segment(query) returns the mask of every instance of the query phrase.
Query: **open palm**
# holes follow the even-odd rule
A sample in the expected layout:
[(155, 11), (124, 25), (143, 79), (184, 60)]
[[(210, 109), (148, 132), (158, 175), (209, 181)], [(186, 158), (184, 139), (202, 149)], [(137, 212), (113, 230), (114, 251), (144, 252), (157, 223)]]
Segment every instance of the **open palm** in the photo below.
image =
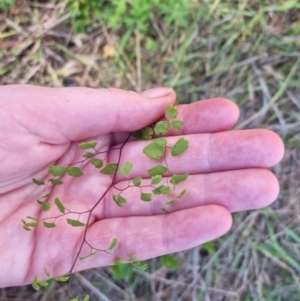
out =
[[(21, 219), (29, 215), (41, 219), (58, 216), (62, 213), (54, 206), (48, 211), (43, 211), (36, 201), (43, 195), (43, 187), (34, 185), (31, 179), (47, 180), (49, 165), (65, 165), (82, 160), (83, 151), (78, 149), (78, 142), (92, 140), (98, 141), (97, 152), (111, 150), (98, 158), (105, 158), (111, 163), (117, 163), (119, 156), (118, 148), (128, 136), (129, 132), (139, 129), (159, 119), (163, 115), (166, 106), (175, 102), (175, 92), (167, 88), (149, 90), (142, 94), (114, 89), (100, 90), (81, 88), (54, 89), (29, 86), (0, 86), (0, 242), (2, 247), (0, 259), (0, 287), (29, 284), (36, 275), (41, 279), (45, 278), (44, 267), (50, 271), (51, 276), (59, 276), (69, 272), (83, 240), (85, 227), (74, 228), (67, 224), (66, 218), (78, 219), (78, 214), (72, 213), (55, 220), (56, 228), (50, 229), (40, 226), (27, 233), (22, 227)], [(127, 201), (121, 209), (112, 201), (112, 194), (127, 185), (128, 180), (117, 176), (115, 188), (111, 188), (92, 213), (87, 230), (86, 240), (96, 249), (107, 249), (114, 237), (118, 238), (118, 244), (111, 254), (99, 252), (94, 256), (76, 263), (74, 271), (112, 264), (116, 257), (130, 258), (134, 253), (141, 260), (189, 248), (219, 237), (231, 227), (231, 212), (259, 208), (267, 205), (276, 199), (279, 190), (276, 178), (266, 168), (278, 163), (283, 154), (283, 144), (276, 134), (266, 130), (228, 131), (238, 119), (238, 110), (235, 104), (227, 100), (218, 98), (186, 105), (178, 105), (179, 117), (185, 124), (181, 132), (168, 132), (168, 145), (173, 145), (179, 136), (186, 135), (190, 145), (188, 151), (175, 158), (167, 155), (169, 170), (177, 174), (188, 172), (190, 176), (183, 186), (188, 191), (181, 199), (168, 207), (170, 214), (163, 213), (161, 208), (165, 202), (164, 197), (157, 197), (150, 203), (140, 201), (140, 189), (132, 187), (124, 191)], [(110, 186), (112, 177), (100, 174), (95, 167), (86, 161), (82, 163), (83, 177), (75, 178), (65, 175), (61, 178), (65, 184), (46, 188), (51, 204), (57, 196), (68, 209), (74, 212), (85, 212), (91, 209)], [(122, 151), (121, 162), (133, 162), (129, 180), (142, 175), (144, 186), (150, 183), (147, 170), (157, 164), (146, 157), (142, 151), (147, 143), (138, 141), (127, 142)], [(86, 243), (79, 254), (86, 255), (91, 251)], [(87, 222), (88, 212), (80, 215), (80, 221)]]

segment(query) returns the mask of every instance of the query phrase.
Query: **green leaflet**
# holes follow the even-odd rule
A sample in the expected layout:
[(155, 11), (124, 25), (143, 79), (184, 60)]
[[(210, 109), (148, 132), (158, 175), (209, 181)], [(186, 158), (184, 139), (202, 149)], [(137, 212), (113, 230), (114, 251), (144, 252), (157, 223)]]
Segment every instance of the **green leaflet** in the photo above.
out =
[(184, 123), (182, 122), (184, 121), (178, 120), (174, 120), (172, 121), (171, 122), (171, 128), (172, 126), (173, 130), (178, 131), (180, 130)]
[(161, 257), (161, 261), (162, 265), (163, 265), (169, 268), (179, 268), (180, 266), (178, 262), (173, 255), (168, 254), (166, 255), (165, 255)]
[(51, 175), (55, 176), (59, 176), (63, 175), (66, 171), (67, 170), (65, 166), (50, 166), (49, 169), (48, 173), (49, 172)]
[(142, 177), (137, 177), (132, 181), (134, 185), (135, 186), (140, 186), (141, 184)]
[(43, 222), (44, 227), (48, 228), (52, 228), (56, 227), (55, 223), (51, 223)]
[(171, 191), (170, 187), (162, 185), (163, 186), (160, 186), (152, 190), (153, 194), (158, 195), (160, 194), (165, 195), (169, 194)]
[(85, 158), (90, 158), (94, 156), (95, 154), (90, 152), (86, 152), (83, 156)]
[(80, 168), (78, 167), (68, 167), (67, 170), (68, 175), (72, 176), (73, 177), (79, 177), (84, 175), (84, 174)]
[(89, 301), (89, 295), (86, 295), (83, 301)]
[(67, 223), (74, 227), (80, 227), (85, 226), (85, 224), (77, 220), (69, 219), (67, 217)]
[(97, 142), (95, 141), (92, 141), (88, 142), (83, 142), (78, 144), (78, 148), (80, 149), (84, 149), (95, 148), (97, 146)]
[(183, 137), (179, 139), (171, 149), (171, 152), (172, 156), (177, 156), (181, 154), (186, 150), (187, 150), (189, 145), (189, 141)]
[(176, 198), (180, 198), (186, 193), (186, 189), (185, 189), (179, 193), (176, 197)]
[(101, 168), (103, 165), (103, 160), (101, 159), (93, 158), (95, 159), (91, 159), (90, 163), (96, 167), (97, 168)]
[(119, 168), (118, 172), (119, 174), (125, 177), (128, 177), (131, 170), (133, 166), (133, 164), (129, 162), (126, 162)]
[(109, 250), (113, 250), (116, 246), (118, 241), (117, 238), (113, 238), (113, 239), (109, 247)]
[(138, 140), (148, 140), (152, 139), (153, 131), (151, 127), (146, 127), (146, 128), (136, 131), (135, 131), (132, 133), (134, 137)]
[(178, 113), (178, 109), (172, 105), (168, 105), (165, 111), (165, 114), (166, 118), (171, 119), (173, 119), (177, 117)]
[(163, 155), (167, 141), (165, 138), (159, 138), (157, 139), (156, 139), (151, 143), (143, 149), (143, 153), (148, 157), (151, 159), (160, 159)]
[(187, 180), (187, 179), (189, 175), (188, 173), (184, 173), (186, 174), (179, 175), (173, 174), (173, 175), (170, 180), (170, 183), (174, 185), (180, 184), (179, 183), (184, 181)]
[(100, 172), (107, 175), (111, 175), (115, 173), (117, 169), (117, 164), (115, 163), (110, 163), (106, 165)]
[(62, 185), (63, 183), (64, 182), (60, 179), (50, 179), (49, 181), (54, 185)]
[(137, 260), (137, 255), (135, 254), (131, 256), (128, 260), (129, 262), (133, 262)]
[(155, 175), (157, 176), (153, 176), (151, 179), (151, 184), (153, 185), (157, 184), (162, 180), (162, 176), (160, 175)]
[(52, 277), (51, 276), (49, 271), (45, 268), (44, 267), (44, 271), (48, 278)]
[(168, 169), (164, 166), (159, 164), (152, 168), (148, 170), (148, 174), (152, 177), (154, 176), (161, 175), (161, 176), (165, 174), (166, 173)]
[(45, 185), (45, 182), (43, 181), (38, 180), (34, 178), (32, 179), (33, 183), (34, 183), (38, 185)]
[(160, 121), (155, 125), (154, 130), (155, 134), (159, 135), (161, 134), (163, 135), (167, 133), (170, 126), (170, 123), (167, 121)]
[(51, 205), (51, 203), (47, 202), (42, 202), (38, 200), (36, 201), (41, 205), (43, 210), (46, 211), (48, 211), (50, 209)]
[(113, 198), (114, 202), (118, 205), (116, 206), (123, 207), (123, 204), (126, 203), (126, 199), (120, 195), (116, 196), (117, 195), (113, 195)]
[(69, 276), (62, 276), (58, 277), (53, 278), (57, 281), (61, 282), (65, 282), (69, 280)]
[(161, 210), (165, 213), (171, 213), (171, 211), (169, 211), (164, 207), (162, 207)]
[(55, 203), (57, 207), (61, 213), (65, 213), (65, 208), (59, 199), (60, 198), (55, 198)]
[(146, 202), (152, 201), (152, 194), (150, 193), (141, 193), (140, 199)]

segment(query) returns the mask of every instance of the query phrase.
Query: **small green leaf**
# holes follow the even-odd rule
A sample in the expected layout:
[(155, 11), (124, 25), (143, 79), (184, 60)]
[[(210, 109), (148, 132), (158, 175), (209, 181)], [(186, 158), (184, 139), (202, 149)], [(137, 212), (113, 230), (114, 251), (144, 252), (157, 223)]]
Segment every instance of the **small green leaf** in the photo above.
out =
[(39, 291), (40, 287), (39, 287), (38, 283), (34, 282), (36, 283), (32, 283), (33, 290), (34, 289), (37, 291)]
[(164, 138), (160, 138), (156, 139), (151, 143), (143, 149), (143, 153), (148, 157), (151, 159), (159, 159), (162, 157), (165, 150), (165, 147), (167, 143), (167, 140)]
[(173, 174), (173, 175), (170, 180), (170, 183), (174, 185), (176, 185), (186, 180), (187, 180), (187, 179), (189, 175), (188, 173), (184, 173), (186, 174), (179, 175)]
[(33, 183), (34, 183), (38, 185), (45, 185), (45, 182), (43, 181), (38, 180), (34, 178), (32, 179)]
[(97, 250), (93, 251), (95, 252), (91, 252), (87, 255), (79, 257), (80, 260), (83, 260), (87, 258), (96, 254), (97, 252)]
[(162, 207), (161, 210), (165, 213), (171, 213), (171, 211), (169, 211), (164, 207)]
[(153, 131), (151, 127), (146, 127), (146, 128), (136, 131), (135, 131), (132, 133), (134, 137), (138, 140), (148, 140), (152, 139)]
[(83, 301), (89, 301), (89, 295), (86, 295)]
[(161, 186), (160, 189), (162, 195), (166, 195), (170, 193), (171, 192), (171, 188), (167, 186)]
[(165, 255), (161, 257), (161, 261), (162, 265), (163, 265), (169, 268), (179, 268), (180, 266), (178, 262), (175, 258), (175, 257), (169, 254), (168, 254), (166, 255)]
[(23, 225), (23, 228), (27, 231), (31, 231), (31, 229), (27, 226)]
[(39, 223), (40, 222), (31, 222), (26, 225), (28, 226), (33, 227), (35, 227), (33, 228), (38, 227)]
[(43, 210), (46, 211), (48, 211), (50, 209), (51, 205), (51, 203), (47, 202), (42, 202), (38, 200), (36, 201), (41, 205)]
[(146, 202), (152, 201), (152, 194), (150, 193), (141, 193), (140, 199)]
[(65, 208), (59, 199), (60, 198), (55, 198), (55, 203), (57, 207), (61, 213), (65, 213)]
[(64, 166), (51, 166), (50, 165), (49, 170), (48, 172), (52, 175), (55, 176), (59, 176), (63, 175), (66, 171), (66, 167)]
[(80, 149), (84, 149), (95, 148), (97, 146), (97, 142), (95, 141), (92, 141), (88, 142), (83, 142), (78, 144), (78, 148)]
[(95, 154), (90, 152), (86, 152), (83, 156), (85, 158), (90, 158), (94, 156)]
[(189, 145), (189, 141), (183, 137), (179, 139), (171, 149), (171, 152), (172, 156), (177, 156), (181, 154), (186, 150), (187, 150)]
[(162, 180), (162, 176), (160, 175), (155, 175), (157, 176), (153, 176), (151, 179), (151, 184), (153, 185), (157, 184)]
[(159, 189), (163, 186), (160, 186), (152, 190), (152, 192), (154, 195), (158, 195), (161, 194), (161, 190)]
[(167, 133), (170, 126), (170, 123), (167, 121), (160, 121), (155, 125), (154, 130), (154, 131), (157, 135), (161, 134), (163, 135)]
[(137, 259), (137, 254), (136, 256), (135, 254), (131, 256), (128, 261), (131, 262), (138, 260)]
[(62, 276), (58, 277), (53, 278), (57, 281), (61, 282), (65, 282), (69, 280), (69, 276)]
[(111, 250), (113, 250), (116, 246), (118, 241), (117, 238), (113, 238), (113, 239), (108, 249)]
[(177, 117), (178, 113), (178, 109), (172, 105), (168, 105), (165, 111), (165, 114), (166, 118), (173, 119)]
[(148, 174), (152, 177), (154, 176), (161, 175), (161, 176), (165, 174), (168, 170), (165, 166), (159, 164), (152, 168), (148, 170)]
[(37, 221), (39, 220), (36, 218), (34, 218), (30, 216), (26, 216), (26, 218)]
[(183, 121), (179, 120), (173, 120), (172, 122), (171, 120), (171, 124), (172, 128), (176, 131), (179, 131), (183, 125), (184, 124)]
[(54, 185), (59, 185), (63, 184), (63, 181), (60, 179), (50, 179), (49, 181)]
[(153, 191), (152, 189), (153, 194), (157, 195), (160, 194), (166, 195), (170, 193), (171, 191), (170, 187), (162, 185), (163, 186), (160, 186), (156, 188)]
[(137, 177), (132, 181), (134, 185), (135, 186), (140, 186), (141, 184), (142, 177)]
[(165, 203), (167, 204), (170, 205), (168, 204), (173, 204), (175, 201), (176, 200), (171, 200)]
[(186, 193), (186, 189), (185, 189), (179, 193), (176, 197), (176, 198), (180, 198)]
[(153, 131), (151, 127), (148, 127), (144, 128), (141, 130), (142, 134), (142, 139), (144, 140), (148, 140), (152, 139)]
[(118, 171), (120, 175), (125, 176), (123, 177), (128, 177), (129, 174), (133, 166), (133, 164), (129, 162), (125, 162), (119, 169)]
[(117, 169), (117, 164), (115, 163), (110, 163), (112, 164), (107, 164), (100, 172), (107, 175), (110, 175), (115, 173)]
[(51, 223), (43, 222), (44, 227), (48, 228), (52, 228), (56, 227), (55, 223)]
[(78, 296), (75, 298), (73, 298), (69, 301), (79, 301)]
[(39, 281), (38, 284), (43, 287), (45, 287), (49, 286), (49, 283), (45, 281)]
[(95, 158), (93, 159), (91, 159), (90, 163), (92, 164), (97, 168), (101, 168), (103, 165), (103, 160)]
[(67, 223), (74, 227), (80, 227), (85, 226), (85, 224), (77, 220), (69, 219), (67, 217)]
[(122, 207), (123, 204), (126, 203), (126, 199), (120, 195), (116, 196), (117, 195), (113, 195), (113, 199), (117, 205), (117, 206)]
[(68, 175), (72, 176), (73, 177), (79, 177), (84, 175), (84, 174), (80, 168), (78, 167), (68, 167), (67, 170)]
[(48, 278), (52, 277), (51, 276), (49, 271), (45, 268), (44, 267), (44, 271)]

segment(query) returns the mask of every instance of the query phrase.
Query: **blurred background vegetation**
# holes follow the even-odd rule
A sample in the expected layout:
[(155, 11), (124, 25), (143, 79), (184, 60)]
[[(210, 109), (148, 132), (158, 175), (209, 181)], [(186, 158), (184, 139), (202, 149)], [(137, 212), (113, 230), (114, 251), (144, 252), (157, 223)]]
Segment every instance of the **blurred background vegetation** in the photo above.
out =
[[(227, 235), (217, 240), (187, 251), (150, 260), (148, 270), (144, 272), (133, 270), (131, 266), (97, 269), (75, 274), (72, 286), (73, 295), (91, 294), (91, 300), (117, 301), (121, 300), (152, 301), (176, 300), (233, 301), (261, 300), (272, 301), (300, 301), (300, 222), (299, 218), (300, 166), (300, 4), (299, 0), (147, 0), (88, 0), (50, 1), (0, 0), (0, 85), (21, 83), (57, 87), (69, 86), (106, 87), (110, 86), (138, 91), (160, 86), (172, 86), (178, 94), (178, 103), (190, 103), (198, 100), (221, 96), (231, 99), (240, 106), (241, 117), (236, 129), (251, 128), (267, 128), (276, 132), (283, 138), (286, 148), (284, 159), (273, 170), (281, 185), (281, 193), (274, 204), (262, 210), (234, 214), (233, 228)], [(50, 287), (41, 292), (35, 292), (30, 286), (1, 289), (0, 300), (66, 300), (68, 285), (51, 282)]]

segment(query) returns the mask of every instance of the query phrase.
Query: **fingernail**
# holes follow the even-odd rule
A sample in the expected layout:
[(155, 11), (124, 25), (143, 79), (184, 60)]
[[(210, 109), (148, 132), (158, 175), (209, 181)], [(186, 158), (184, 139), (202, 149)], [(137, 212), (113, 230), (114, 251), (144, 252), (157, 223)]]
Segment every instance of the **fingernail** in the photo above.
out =
[(141, 94), (146, 97), (153, 98), (159, 98), (167, 96), (173, 92), (173, 89), (168, 87), (164, 87), (162, 88), (155, 88), (144, 91)]

